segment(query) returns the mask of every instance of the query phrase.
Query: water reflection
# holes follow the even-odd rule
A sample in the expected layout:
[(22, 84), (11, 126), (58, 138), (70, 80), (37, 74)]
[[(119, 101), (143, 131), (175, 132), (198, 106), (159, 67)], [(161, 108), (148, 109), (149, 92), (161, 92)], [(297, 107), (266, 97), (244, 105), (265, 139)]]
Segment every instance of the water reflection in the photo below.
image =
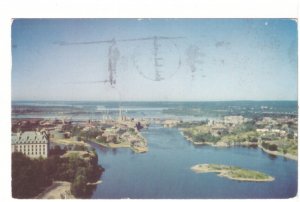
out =
[(115, 155), (118, 153), (118, 149), (116, 148), (112, 148), (112, 154)]
[(277, 158), (277, 156), (272, 154), (268, 154), (268, 157), (272, 160), (278, 159)]

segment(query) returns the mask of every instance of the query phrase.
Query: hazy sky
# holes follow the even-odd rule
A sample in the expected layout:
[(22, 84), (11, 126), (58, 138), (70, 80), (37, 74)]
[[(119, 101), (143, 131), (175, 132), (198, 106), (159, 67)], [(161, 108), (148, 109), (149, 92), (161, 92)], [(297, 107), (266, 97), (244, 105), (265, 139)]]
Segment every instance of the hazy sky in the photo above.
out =
[[(33, 20), (14, 20), (12, 27), (12, 100), (91, 100), (95, 101), (108, 100), (170, 100), (185, 100), (196, 101), (219, 100), (297, 100), (297, 25), (295, 21), (284, 19), (111, 19)], [(61, 42), (84, 42), (109, 40), (116, 39), (116, 44), (110, 42), (75, 45), (60, 45)], [(112, 86), (109, 82), (103, 83), (97, 81), (109, 80), (109, 65), (117, 67), (114, 76), (116, 83)], [(117, 41), (127, 39), (137, 39), (154, 36), (173, 37), (181, 38), (169, 39), (125, 41)]]

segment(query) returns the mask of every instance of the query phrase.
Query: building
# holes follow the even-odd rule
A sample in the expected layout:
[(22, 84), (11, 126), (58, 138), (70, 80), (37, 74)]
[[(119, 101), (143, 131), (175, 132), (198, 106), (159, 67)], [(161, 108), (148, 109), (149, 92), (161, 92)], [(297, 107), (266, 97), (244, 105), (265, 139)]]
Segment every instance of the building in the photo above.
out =
[(222, 124), (218, 123), (219, 124), (215, 124), (210, 128), (210, 132), (213, 136), (217, 137), (225, 134), (228, 134), (228, 130), (227, 127)]
[(180, 123), (182, 122), (180, 120), (176, 120), (168, 119), (163, 122), (165, 128), (168, 128), (175, 127)]
[(20, 133), (16, 133), (12, 134), (12, 138), (11, 147), (12, 152), (21, 152), (27, 156), (31, 158), (37, 158), (41, 157), (46, 158), (48, 157), (49, 149), (49, 138), (48, 134), (44, 131), (42, 132), (28, 131), (26, 132)]
[(116, 131), (116, 128), (109, 128), (107, 129), (106, 129), (102, 135), (103, 138), (105, 138), (105, 140), (108, 144), (108, 142), (113, 142), (114, 140), (117, 141), (119, 137), (119, 136)]
[(224, 123), (226, 124), (235, 125), (244, 123), (246, 121), (243, 116), (225, 116), (224, 119)]
[(264, 129), (256, 129), (256, 132), (263, 132), (261, 133), (265, 132), (267, 132), (271, 131), (267, 128), (262, 128)]

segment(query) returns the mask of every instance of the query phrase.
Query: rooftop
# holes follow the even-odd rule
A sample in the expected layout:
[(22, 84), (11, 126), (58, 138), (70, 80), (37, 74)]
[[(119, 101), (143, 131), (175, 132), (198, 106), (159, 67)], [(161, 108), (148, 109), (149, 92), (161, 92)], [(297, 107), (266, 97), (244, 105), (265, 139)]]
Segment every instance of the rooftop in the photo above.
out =
[(16, 133), (12, 134), (12, 144), (20, 144), (41, 143), (39, 144), (45, 143), (43, 144), (48, 143), (47, 135), (44, 133), (42, 133), (34, 131), (25, 131), (27, 132), (20, 133)]

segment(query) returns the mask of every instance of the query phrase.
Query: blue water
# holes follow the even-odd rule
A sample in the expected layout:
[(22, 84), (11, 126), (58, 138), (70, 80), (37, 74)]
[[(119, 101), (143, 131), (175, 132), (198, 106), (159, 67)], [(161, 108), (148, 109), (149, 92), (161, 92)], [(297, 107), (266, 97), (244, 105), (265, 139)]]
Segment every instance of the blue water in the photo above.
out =
[[(156, 199), (209, 198), (289, 198), (295, 196), (297, 192), (297, 161), (289, 160), (282, 157), (273, 157), (256, 148), (235, 147), (229, 148), (216, 148), (208, 146), (195, 146), (184, 139), (177, 129), (163, 128), (159, 126), (152, 126), (142, 134), (148, 139), (149, 152), (142, 154), (136, 154), (128, 149), (110, 149), (104, 148), (94, 145), (98, 154), (100, 164), (106, 169), (101, 178), (103, 182), (97, 186), (92, 198), (118, 199), (121, 198), (144, 199)], [(201, 174), (197, 174), (191, 171), (190, 167), (199, 163), (210, 163), (232, 165), (264, 172), (275, 177), (275, 181), (271, 182), (240, 182), (218, 177), (215, 173)]]

